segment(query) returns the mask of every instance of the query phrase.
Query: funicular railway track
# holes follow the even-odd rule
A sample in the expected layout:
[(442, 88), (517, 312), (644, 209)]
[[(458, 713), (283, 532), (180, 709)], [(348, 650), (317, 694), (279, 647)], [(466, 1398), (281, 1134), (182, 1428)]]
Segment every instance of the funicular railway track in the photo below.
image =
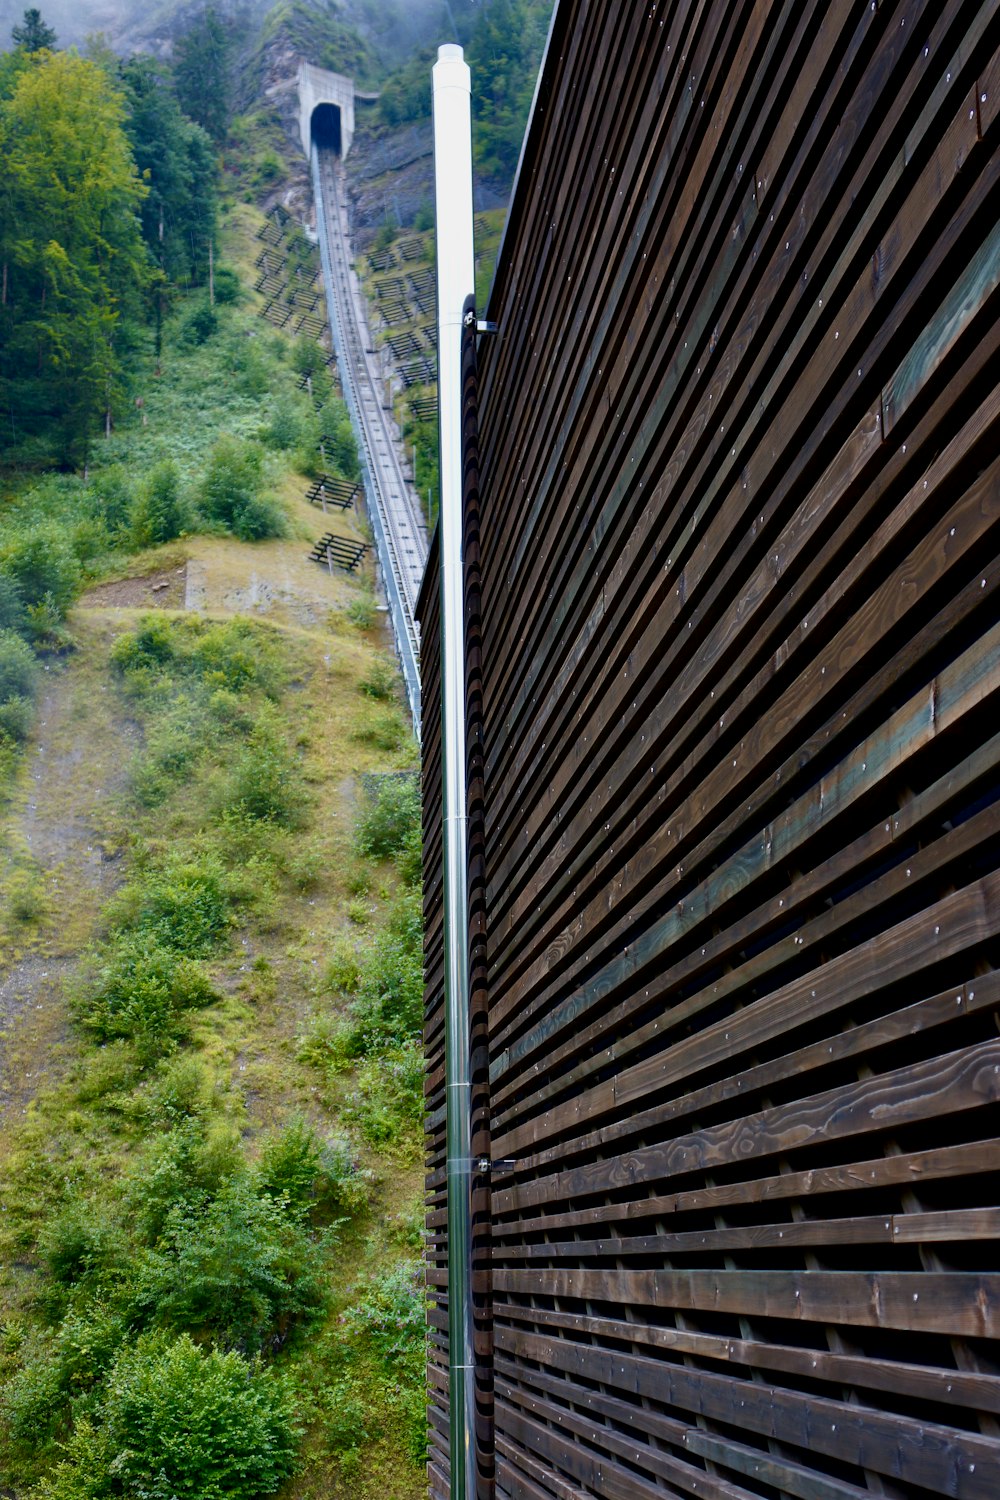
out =
[(381, 375), (367, 329), (359, 287), (351, 263), (341, 161), (336, 152), (313, 145), (311, 162), (320, 246), (329, 311), (344, 392), (359, 443), (369, 514), (415, 729), (420, 731), (419, 636), (415, 608), (428, 550), (426, 528), (416, 500), (404, 476), (392, 422), (383, 405)]

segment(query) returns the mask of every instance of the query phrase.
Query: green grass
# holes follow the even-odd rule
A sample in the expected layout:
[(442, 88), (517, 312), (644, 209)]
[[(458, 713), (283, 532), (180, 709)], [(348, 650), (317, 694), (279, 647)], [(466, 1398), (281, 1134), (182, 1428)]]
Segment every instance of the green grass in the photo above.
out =
[[(36, 1094), (26, 1117), (5, 1135), (2, 1166), (9, 1188), (0, 1236), (4, 1395), (0, 1482), (24, 1486), (50, 1473), (53, 1498), (83, 1496), (83, 1474), (108, 1463), (103, 1436), (124, 1419), (115, 1403), (122, 1384), (170, 1359), (192, 1361), (181, 1339), (263, 1360), (282, 1380), (293, 1422), (305, 1425), (288, 1494), (420, 1493), (423, 1434), (423, 1293), (411, 1265), (416, 1246), (422, 1070), (418, 1046), (420, 941), (416, 891), (390, 855), (365, 854), (385, 791), (368, 805), (366, 821), (310, 829), (302, 811), (307, 788), (327, 805), (342, 781), (345, 747), (330, 744), (333, 727), (362, 719), (369, 705), (363, 682), (380, 660), (374, 648), (345, 643), (338, 682), (320, 671), (322, 641), (253, 622), (194, 619), (162, 612), (118, 632), (86, 628), (68, 674), (80, 672), (112, 710), (142, 727), (142, 747), (107, 818), (110, 834), (128, 839), (121, 884), (96, 914), (96, 935), (72, 984), (70, 1060), (60, 1081)], [(241, 767), (245, 746), (259, 771), (267, 751), (280, 765), (269, 801), (248, 803)], [(360, 880), (369, 890), (372, 924), (361, 939), (350, 938), (347, 906)], [(324, 1019), (343, 1036), (335, 1064), (300, 1039)], [(378, 771), (385, 761), (373, 750), (362, 753), (362, 769)]]

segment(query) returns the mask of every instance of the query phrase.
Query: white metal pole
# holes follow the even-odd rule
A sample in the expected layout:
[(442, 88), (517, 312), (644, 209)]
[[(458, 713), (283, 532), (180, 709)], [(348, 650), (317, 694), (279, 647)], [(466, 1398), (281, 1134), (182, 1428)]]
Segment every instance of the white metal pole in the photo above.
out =
[(453, 1500), (474, 1500), (476, 1490), (474, 1345), (471, 1273), (472, 1105), (469, 1010), (464, 586), (462, 540), (462, 400), (461, 355), (463, 309), (474, 288), (470, 72), (459, 45), (441, 45), (433, 72), (433, 103), (436, 211), (440, 476), (441, 665), (444, 805), (444, 966), (446, 1033), (447, 1186), (449, 1346), (450, 1493)]

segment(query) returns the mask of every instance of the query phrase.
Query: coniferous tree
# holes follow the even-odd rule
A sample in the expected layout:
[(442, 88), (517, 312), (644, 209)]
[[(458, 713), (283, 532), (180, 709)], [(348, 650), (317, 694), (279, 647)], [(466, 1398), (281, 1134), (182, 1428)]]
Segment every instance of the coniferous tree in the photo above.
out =
[(180, 285), (205, 281), (209, 247), (215, 231), (216, 200), (215, 195), (216, 162), (213, 146), (205, 131), (184, 115), (158, 63), (152, 58), (136, 55), (121, 68), (121, 80), (129, 106), (126, 128), (138, 168), (149, 191), (141, 207), (142, 232), (154, 261), (169, 280)]
[(182, 108), (188, 117), (204, 128), (213, 141), (220, 144), (225, 135), (229, 116), (230, 88), (230, 44), (227, 29), (216, 11), (210, 5), (199, 20), (177, 41), (174, 51), (174, 73), (176, 90)]
[(55, 31), (44, 22), (39, 9), (31, 8), (24, 11), (22, 24), (13, 26), (12, 38), (17, 48), (28, 54), (45, 49), (54, 49), (57, 39)]

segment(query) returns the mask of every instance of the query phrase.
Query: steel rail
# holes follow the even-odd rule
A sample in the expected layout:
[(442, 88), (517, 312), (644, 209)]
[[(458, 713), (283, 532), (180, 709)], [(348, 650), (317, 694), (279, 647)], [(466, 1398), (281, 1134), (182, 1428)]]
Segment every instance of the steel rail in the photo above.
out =
[(314, 144), (311, 161), (320, 248), (330, 321), (345, 399), (358, 442), (364, 487), (373, 535), (415, 731), (420, 736), (419, 628), (414, 615), (428, 550), (426, 529), (416, 500), (402, 472), (395, 433), (383, 405), (380, 374), (374, 366), (358, 287), (353, 273), (344, 204), (341, 161), (333, 151), (320, 151)]

